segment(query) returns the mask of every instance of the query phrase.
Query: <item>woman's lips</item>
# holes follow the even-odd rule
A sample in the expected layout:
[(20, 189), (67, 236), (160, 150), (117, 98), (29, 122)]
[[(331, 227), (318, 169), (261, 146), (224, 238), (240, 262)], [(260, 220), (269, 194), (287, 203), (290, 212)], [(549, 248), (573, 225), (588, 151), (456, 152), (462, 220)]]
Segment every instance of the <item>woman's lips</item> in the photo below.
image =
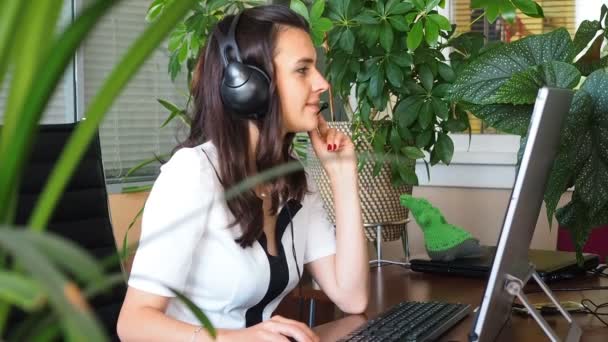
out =
[(311, 104), (306, 104), (306, 107), (310, 108), (314, 110), (315, 110), (315, 112), (319, 111), (320, 107), (318, 103), (315, 103)]

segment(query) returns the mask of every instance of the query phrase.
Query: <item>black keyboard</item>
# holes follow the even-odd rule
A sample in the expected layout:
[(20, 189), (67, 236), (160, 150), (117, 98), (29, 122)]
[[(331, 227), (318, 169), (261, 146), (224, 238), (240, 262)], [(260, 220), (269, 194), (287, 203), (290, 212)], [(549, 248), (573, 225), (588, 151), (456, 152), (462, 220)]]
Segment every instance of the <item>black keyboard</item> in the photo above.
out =
[(339, 341), (431, 341), (436, 339), (462, 319), (468, 315), (470, 311), (470, 305), (466, 304), (454, 304), (438, 302), (401, 302), (375, 318), (370, 320), (354, 331)]

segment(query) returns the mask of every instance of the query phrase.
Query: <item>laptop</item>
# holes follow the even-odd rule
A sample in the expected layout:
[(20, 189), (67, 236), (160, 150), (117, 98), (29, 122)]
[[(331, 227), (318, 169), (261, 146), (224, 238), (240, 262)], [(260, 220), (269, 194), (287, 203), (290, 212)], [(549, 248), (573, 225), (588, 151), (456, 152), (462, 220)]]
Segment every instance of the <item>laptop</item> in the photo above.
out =
[[(583, 254), (584, 262), (583, 266), (579, 267), (576, 260), (576, 254), (572, 252), (530, 249), (528, 252), (528, 260), (535, 265), (536, 270), (544, 282), (552, 282), (567, 279), (571, 279), (597, 267), (599, 263), (599, 256), (594, 254), (586, 253)], [(491, 269), (496, 250), (496, 246), (482, 246), (482, 255), (478, 257), (456, 259), (452, 261), (443, 261), (431, 260), (427, 255), (415, 256), (410, 261), (412, 270), (420, 272), (435, 273), (458, 276), (487, 278)]]

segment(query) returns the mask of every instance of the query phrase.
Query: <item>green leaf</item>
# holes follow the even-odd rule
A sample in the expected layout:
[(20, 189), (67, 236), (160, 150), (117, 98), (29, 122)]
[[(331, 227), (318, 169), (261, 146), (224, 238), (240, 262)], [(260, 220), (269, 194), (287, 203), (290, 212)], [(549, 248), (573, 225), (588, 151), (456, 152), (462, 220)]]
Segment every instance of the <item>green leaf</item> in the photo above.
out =
[(366, 10), (353, 18), (352, 19), (362, 24), (371, 24), (375, 25), (380, 23), (380, 21), (378, 17), (376, 12), (370, 10)]
[(555, 61), (551, 61), (540, 66), (535, 66), (521, 72), (516, 73), (505, 83), (498, 90), (495, 97), (496, 103), (527, 104), (534, 104), (538, 90), (543, 86), (572, 89), (578, 84), (581, 76), (579, 71), (572, 65), (568, 63)]
[(432, 139), (434, 134), (434, 130), (426, 130), (421, 132), (416, 136), (415, 141), (416, 145), (420, 148), (424, 148), (430, 143)]
[(537, 8), (535, 2), (531, 0), (511, 0), (514, 5), (524, 13), (528, 15), (533, 14), (531, 15), (535, 15), (539, 14), (537, 10)]
[(580, 134), (576, 144), (577, 150), (577, 173), (575, 183), (575, 187), (581, 200), (588, 206), (590, 215), (597, 216), (608, 204), (608, 150), (605, 146), (608, 146), (608, 75), (605, 70), (598, 70), (590, 75), (581, 88), (590, 95), (592, 113), (586, 123), (586, 132)]
[(574, 48), (568, 32), (564, 29), (559, 29), (549, 33), (527, 37), (510, 44), (503, 45), (492, 49), (481, 55), (463, 69), (454, 85), (454, 96), (461, 101), (480, 104), (489, 104), (494, 102), (494, 96), (498, 89), (516, 73), (523, 71), (531, 67), (553, 61), (572, 62)]
[(425, 0), (411, 0), (412, 3), (415, 7), (417, 9), (420, 11), (424, 11), (425, 9), (426, 3), (425, 5)]
[(450, 31), (452, 30), (452, 26), (447, 18), (439, 14), (430, 14), (427, 18), (429, 19), (437, 25), (441, 30)]
[(325, 0), (316, 0), (313, 4), (311, 8), (310, 15), (311, 19), (316, 19), (321, 18), (322, 15), (325, 9)]
[(569, 230), (574, 243), (577, 256), (577, 260), (581, 266), (583, 265), (582, 252), (583, 247), (587, 240), (592, 227), (589, 221), (589, 213), (587, 208), (584, 203), (577, 198), (577, 190), (575, 189), (571, 201), (565, 206), (557, 210), (556, 215), (561, 227), (564, 227)]
[(45, 302), (46, 297), (41, 287), (33, 280), (13, 271), (0, 270), (0, 301), (14, 305), (25, 311), (31, 311), (40, 309)]
[(603, 37), (601, 34), (597, 36), (589, 48), (585, 52), (582, 57), (580, 57), (576, 63), (576, 67), (580, 70), (583, 75), (587, 76), (594, 71), (608, 66), (608, 55), (601, 58), (602, 54), (602, 45), (604, 41), (604, 37), (608, 35), (606, 30)]
[(192, 0), (173, 1), (155, 22), (149, 25), (130, 48), (90, 102), (85, 114), (86, 120), (81, 121), (67, 143), (63, 153), (49, 178), (48, 182), (36, 206), (29, 224), (36, 229), (41, 229), (45, 227), (59, 197), (63, 191), (77, 164), (90, 142), (105, 114), (122, 90), (143, 64), (148, 57), (152, 54), (165, 38), (169, 32), (177, 23), (192, 7), (196, 1)]
[(370, 97), (374, 98), (377, 97), (381, 94), (384, 87), (384, 70), (382, 66), (378, 66), (378, 72), (371, 75), (370, 80), (370, 84), (368, 89), (368, 93)]
[(390, 62), (388, 63), (387, 64), (386, 75), (389, 81), (393, 86), (397, 87), (401, 87), (404, 77), (403, 73), (400, 67), (396, 64)]
[(435, 151), (440, 160), (446, 164), (449, 165), (451, 161), (454, 151), (454, 145), (452, 140), (447, 134), (443, 133), (439, 133), (438, 136), (437, 141), (435, 145)]
[(178, 117), (188, 126), (192, 125), (190, 120), (191, 120), (187, 115), (185, 111), (186, 110), (180, 110), (172, 112), (170, 114), (165, 121), (161, 124), (160, 128), (163, 128), (167, 126), (174, 118)]
[(411, 159), (420, 159), (425, 157), (424, 153), (423, 152), (420, 148), (413, 146), (406, 146), (401, 149), (401, 152), (406, 156)]
[(403, 144), (402, 140), (399, 134), (397, 127), (391, 126), (390, 134), (389, 136), (390, 144), (392, 148), (395, 153), (400, 150), (400, 149)]
[(391, 54), (391, 60), (401, 67), (407, 67), (411, 66), (413, 62), (412, 57), (407, 51), (401, 51), (394, 54)]
[(415, 169), (403, 163), (399, 165), (399, 174), (401, 178), (406, 184), (413, 185), (418, 185), (419, 183), (418, 178), (415, 172)]
[(353, 33), (350, 29), (346, 28), (343, 32), (341, 36), (341, 38), (339, 42), (340, 48), (342, 48), (345, 52), (349, 54), (353, 52), (355, 37)]
[(446, 98), (449, 94), (451, 89), (451, 85), (446, 83), (442, 83), (435, 86), (432, 91), (432, 95), (436, 97), (442, 98)]
[(436, 44), (439, 37), (439, 27), (431, 20), (426, 20), (425, 23), (425, 35), (426, 41), (429, 46), (434, 47)]
[(531, 67), (521, 72), (514, 73), (513, 76), (498, 89), (494, 98), (495, 103), (518, 104), (534, 104), (538, 90), (543, 86), (543, 81), (541, 73), (536, 65)]
[(162, 0), (156, 0), (152, 2), (153, 3), (149, 6), (148, 11), (145, 20), (148, 22), (153, 22), (158, 16), (162, 11), (164, 8), (164, 1)]
[(418, 71), (419, 73), (420, 80), (423, 86), (426, 90), (430, 92), (432, 90), (433, 86), (434, 79), (433, 74), (429, 66), (425, 64), (424, 64), (420, 66)]
[(13, 42), (16, 37), (15, 31), (17, 31), (21, 24), (20, 19), (24, 12), (23, 7), (28, 4), (24, 1), (14, 1), (8, 2), (4, 1), (2, 4), (2, 11), (0, 11), (0, 85), (2, 85), (9, 63), (11, 48), (14, 44)]
[(310, 19), (307, 7), (306, 6), (301, 0), (291, 0), (290, 5), (290, 9), (297, 13), (306, 19), (306, 21), (310, 23)]
[(217, 333), (215, 329), (210, 321), (200, 308), (195, 304), (181, 292), (175, 289), (170, 287), (170, 291), (174, 293), (176, 296), (194, 315), (197, 319), (202, 325), (212, 338), (216, 338)]
[(447, 104), (442, 100), (438, 98), (432, 96), (431, 100), (432, 108), (434, 112), (434, 114), (443, 120), (447, 120), (448, 119), (449, 109)]
[(574, 47), (574, 53), (577, 55), (585, 49), (589, 43), (593, 40), (597, 33), (601, 28), (600, 22), (594, 21), (584, 20), (579, 26), (577, 30), (573, 41)]
[(388, 21), (393, 28), (398, 31), (402, 32), (406, 32), (410, 29), (404, 17), (400, 16), (390, 16), (389, 18), (388, 16)]
[(581, 78), (581, 74), (576, 67), (568, 63), (557, 61), (553, 61), (541, 65), (541, 71), (544, 80), (544, 84), (549, 87), (569, 89), (572, 89), (577, 86)]
[(380, 33), (380, 29), (381, 25), (363, 25), (361, 29), (359, 31), (364, 40), (365, 45), (369, 48), (371, 48), (376, 45)]
[(333, 24), (330, 19), (326, 18), (319, 18), (318, 20), (314, 21), (313, 27), (314, 31), (318, 31), (322, 34), (332, 29), (333, 25)]
[(181, 109), (176, 105), (173, 103), (167, 100), (161, 99), (157, 99), (158, 102), (165, 108), (170, 112), (180, 111)]
[[(4, 128), (0, 137), (0, 164), (2, 168), (0, 175), (0, 203), (8, 203), (16, 182), (16, 178), (23, 162), (27, 151), (33, 141), (32, 137), (37, 129), (45, 107), (50, 99), (66, 68), (73, 60), (73, 56), (79, 45), (86, 37), (103, 14), (107, 12), (117, 1), (104, 1), (100, 0), (83, 9), (80, 15), (54, 40), (43, 65), (44, 71), (36, 75), (36, 80), (25, 94), (29, 97), (18, 111), (5, 112), (4, 123)], [(6, 125), (9, 120), (18, 124), (18, 130), (10, 132)], [(13, 68), (32, 68), (28, 63), (22, 64), (20, 59), (18, 64)], [(0, 206), (0, 223), (4, 214)], [(42, 35), (46, 37), (49, 32), (43, 32)], [(38, 9), (44, 12), (44, 6)], [(0, 22), (0, 26), (6, 24)]]
[(465, 107), (474, 115), (482, 120), (487, 124), (503, 132), (523, 136), (527, 134), (528, 127), (533, 107), (532, 105), (516, 105), (496, 104), (494, 105), (470, 105)]
[(426, 5), (425, 9), (427, 13), (432, 11), (434, 8), (438, 6), (441, 0), (424, 0), (426, 1)]
[(438, 71), (441, 77), (447, 82), (452, 82), (455, 80), (456, 76), (452, 68), (448, 65), (444, 63), (437, 63), (438, 69)]
[(398, 121), (400, 126), (402, 125), (407, 128), (409, 126), (418, 118), (418, 113), (420, 108), (423, 104), (423, 100), (416, 96), (411, 96), (406, 98), (397, 104), (394, 111), (393, 115)]
[(376, 2), (377, 13), (378, 11), (379, 15), (384, 16), (385, 14), (385, 6), (384, 1), (376, 1), (375, 4)]
[(381, 46), (389, 53), (392, 48), (394, 39), (394, 35), (393, 30), (391, 26), (388, 22), (384, 22), (381, 27), (380, 31), (380, 35), (379, 38)]
[(67, 278), (61, 274), (45, 255), (29, 242), (25, 235), (33, 233), (24, 229), (15, 229), (10, 227), (0, 226), (0, 248), (10, 254), (18, 261), (21, 268), (40, 284), (43, 284), (53, 309), (61, 316), (63, 326), (67, 334), (67, 340), (84, 341), (105, 341), (106, 339), (100, 326), (90, 313), (84, 307), (77, 307), (71, 304), (78, 301), (78, 292), (73, 283), (68, 282)]
[(53, 234), (42, 234), (27, 230), (22, 233), (23, 238), (38, 250), (46, 255), (48, 259), (72, 274), (85, 283), (98, 282), (104, 277), (103, 271), (95, 259), (91, 256), (81, 247), (75, 244), (74, 242)]
[(423, 26), (422, 21), (417, 21), (419, 22), (416, 22), (407, 36), (407, 46), (410, 51), (415, 51), (416, 49), (420, 44), (422, 40), (423, 36)]
[(430, 125), (433, 120), (434, 114), (433, 116), (433, 111), (431, 103), (431, 101), (425, 101), (422, 106), (419, 113), (418, 117), (418, 121), (422, 129), (426, 129)]
[(394, 15), (399, 15), (404, 14), (413, 9), (414, 5), (408, 2), (401, 2), (392, 7), (389, 14)]
[(161, 160), (166, 159), (170, 157), (170, 154), (163, 154), (159, 156), (156, 155), (153, 157), (139, 163), (135, 166), (128, 170), (122, 180), (124, 182), (129, 177), (142, 168), (153, 163), (160, 163)]

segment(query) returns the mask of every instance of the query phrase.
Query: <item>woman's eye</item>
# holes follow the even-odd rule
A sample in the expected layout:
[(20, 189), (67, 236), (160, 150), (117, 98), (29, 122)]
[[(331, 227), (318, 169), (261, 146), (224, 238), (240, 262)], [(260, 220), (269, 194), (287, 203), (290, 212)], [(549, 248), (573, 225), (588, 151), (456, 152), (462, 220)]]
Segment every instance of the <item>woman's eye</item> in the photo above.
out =
[(301, 68), (296, 71), (301, 74), (306, 74), (306, 73), (308, 70), (308, 68)]

